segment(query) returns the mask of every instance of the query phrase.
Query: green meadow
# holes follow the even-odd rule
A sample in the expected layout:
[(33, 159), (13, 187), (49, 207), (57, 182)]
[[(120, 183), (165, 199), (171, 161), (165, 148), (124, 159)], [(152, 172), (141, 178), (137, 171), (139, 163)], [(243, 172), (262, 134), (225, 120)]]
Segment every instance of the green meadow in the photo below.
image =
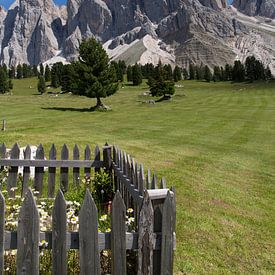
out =
[(57, 96), (49, 94), (38, 95), (36, 89), (37, 79), (15, 80), (13, 94), (0, 95), (0, 120), (5, 118), (7, 122), (7, 130), (0, 133), (0, 143), (5, 142), (9, 148), (17, 141), (21, 146), (43, 144), (47, 153), (52, 143), (55, 143), (60, 152), (61, 146), (66, 143), (72, 151), (74, 144), (78, 144), (83, 153), (86, 144), (103, 146), (105, 142), (115, 144), (156, 173), (159, 179), (164, 176), (169, 186), (175, 186), (177, 199), (177, 247), (175, 257), (175, 274), (275, 274), (275, 82), (265, 83), (249, 83), (233, 84), (228, 82), (213, 83), (186, 81), (178, 83), (175, 96), (172, 101), (153, 104), (143, 103), (148, 99), (142, 94), (148, 90), (146, 83), (139, 87), (125, 85), (113, 96), (103, 100), (105, 104), (111, 106), (112, 111), (104, 112), (92, 112), (88, 109), (95, 104), (95, 100), (66, 94)]

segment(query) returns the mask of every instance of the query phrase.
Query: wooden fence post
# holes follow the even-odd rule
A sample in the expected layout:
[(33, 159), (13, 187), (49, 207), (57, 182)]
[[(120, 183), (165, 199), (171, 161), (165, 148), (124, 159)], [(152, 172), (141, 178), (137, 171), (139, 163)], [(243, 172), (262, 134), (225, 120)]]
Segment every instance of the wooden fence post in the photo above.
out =
[(0, 275), (4, 274), (4, 238), (5, 230), (4, 232), (5, 220), (5, 200), (0, 190)]
[(108, 173), (112, 181), (112, 154), (111, 150), (112, 152), (112, 147), (110, 146), (106, 143), (106, 144), (103, 148), (103, 160), (104, 166), (106, 173)]
[(4, 118), (2, 121), (2, 129), (0, 130), (5, 131), (6, 131), (6, 121)]
[(40, 234), (39, 225), (39, 215), (33, 195), (31, 190), (29, 188), (26, 193), (24, 198), (25, 198), (20, 211), (18, 219), (17, 242), (17, 274), (33, 274), (31, 275), (39, 274), (39, 232)]
[[(84, 159), (87, 160), (91, 160), (91, 150), (89, 145), (86, 145), (86, 147), (84, 153)], [(86, 177), (90, 178), (91, 172), (91, 168), (87, 167), (85, 169), (84, 167), (84, 172)]]
[[(152, 204), (149, 195), (147, 191), (145, 191), (142, 205), (140, 213), (139, 223), (138, 230), (139, 228), (138, 249), (138, 275), (153, 275), (153, 236), (154, 216)], [(160, 261), (158, 264), (160, 265)]]
[[(39, 196), (41, 196), (43, 191), (43, 183), (44, 171), (44, 167), (36, 167), (35, 170), (34, 187), (35, 190), (39, 192)], [(45, 156), (44, 149), (41, 143), (37, 149), (36, 154), (36, 159), (44, 160)]]
[[(48, 197), (53, 198), (54, 196), (55, 191), (56, 173), (56, 167), (49, 167), (48, 170)], [(49, 159), (52, 160), (56, 160), (56, 157), (57, 153), (56, 148), (54, 144), (52, 144), (49, 154)]]
[(65, 199), (61, 190), (59, 190), (55, 200), (52, 217), (52, 250), (53, 268), (52, 273), (55, 275), (67, 274), (67, 258), (66, 237), (66, 229), (67, 225), (66, 210), (66, 204)]
[(84, 201), (81, 208), (79, 216), (79, 244), (80, 262), (80, 266), (81, 274), (85, 275), (86, 274), (91, 274), (100, 275), (100, 258), (98, 240), (98, 217), (97, 208), (92, 197), (90, 193), (87, 189)]
[[(73, 170), (73, 185), (78, 187), (80, 183), (80, 168), (78, 167), (74, 167)], [(80, 155), (78, 146), (76, 143), (73, 150), (73, 160), (79, 160)]]
[[(23, 170), (23, 175), (22, 190), (21, 197), (24, 197), (26, 192), (27, 192), (28, 188), (28, 183), (30, 175), (30, 167), (24, 167)], [(29, 145), (28, 144), (24, 151), (24, 159), (31, 159), (31, 149)]]
[[(100, 149), (98, 145), (96, 145), (94, 153), (94, 160), (96, 161), (100, 161)], [(100, 168), (95, 168), (95, 173), (96, 173), (100, 172)]]
[[(15, 191), (12, 190), (12, 188), (15, 188), (17, 184), (18, 171), (18, 167), (16, 166), (12, 166), (9, 171), (9, 173), (7, 183), (7, 190), (10, 197), (14, 197), (15, 195)], [(16, 143), (13, 147), (11, 151), (10, 158), (13, 159), (19, 159), (20, 149), (18, 144)]]
[(168, 192), (163, 207), (162, 225), (162, 229), (161, 234), (162, 234), (161, 249), (161, 275), (164, 275), (173, 274), (173, 231), (174, 233), (173, 226), (174, 228), (173, 222), (174, 218), (173, 211), (173, 204), (171, 195), (169, 191)]
[(115, 197), (113, 201), (111, 216), (111, 227), (112, 231), (111, 235), (112, 257), (112, 274), (117, 275), (126, 275), (126, 229), (125, 225), (126, 209), (123, 200), (119, 191), (117, 191)]
[[(61, 167), (60, 172), (60, 187), (63, 193), (68, 191), (68, 171), (69, 171), (68, 167)], [(61, 151), (61, 160), (68, 160), (69, 158), (69, 152), (68, 148), (66, 144), (64, 144)]]
[[(6, 146), (3, 142), (3, 144), (1, 144), (0, 149), (0, 158), (5, 159), (6, 157)], [(4, 168), (4, 166), (0, 166), (0, 173)]]

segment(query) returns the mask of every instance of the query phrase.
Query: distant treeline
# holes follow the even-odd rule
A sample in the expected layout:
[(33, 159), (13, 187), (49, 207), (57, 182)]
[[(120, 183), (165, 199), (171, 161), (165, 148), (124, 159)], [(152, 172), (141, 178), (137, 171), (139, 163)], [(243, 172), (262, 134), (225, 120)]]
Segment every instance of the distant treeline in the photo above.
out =
[[(253, 55), (246, 59), (244, 63), (240, 61), (235, 61), (233, 65), (226, 64), (224, 67), (220, 66), (215, 66), (212, 71), (207, 65), (196, 65), (190, 64), (188, 68), (182, 68), (176, 65), (174, 68), (169, 64), (162, 65), (162, 78), (167, 81), (177, 82), (181, 80), (219, 81), (233, 81), (237, 82), (248, 81), (252, 82), (258, 80), (267, 80), (272, 79), (272, 75), (270, 69), (264, 65), (261, 61), (256, 59)], [(38, 77), (41, 82), (50, 82), (50, 85), (55, 88), (61, 87), (62, 90), (67, 91), (68, 89), (68, 83), (71, 82), (71, 77), (73, 77), (70, 64), (66, 65), (60, 62), (54, 64), (50, 67), (49, 65), (43, 66), (43, 64), (30, 66), (26, 64), (8, 67), (4, 64), (0, 66), (0, 93), (4, 93), (13, 88), (12, 79), (19, 79), (33, 77)], [(150, 63), (144, 65), (136, 64), (128, 67), (124, 61), (112, 61), (111, 64), (116, 80), (122, 82), (124, 81), (124, 75), (126, 75), (127, 81), (137, 85), (141, 84), (143, 79), (149, 79), (156, 78), (156, 72), (158, 72), (159, 64), (155, 66)]]

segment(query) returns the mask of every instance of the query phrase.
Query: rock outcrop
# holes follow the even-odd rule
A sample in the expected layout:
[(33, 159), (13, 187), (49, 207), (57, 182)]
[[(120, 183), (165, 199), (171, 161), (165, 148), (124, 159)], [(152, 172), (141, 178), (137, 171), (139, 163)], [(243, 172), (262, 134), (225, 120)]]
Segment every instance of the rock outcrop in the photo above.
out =
[(269, 18), (275, 19), (275, 0), (234, 0), (233, 5), (235, 7), (241, 12), (249, 16), (261, 16)]
[(207, 64), (211, 67), (231, 63), (236, 59), (243, 59), (247, 56), (253, 54), (260, 58), (275, 71), (274, 50), (274, 40), (275, 28), (273, 23), (255, 24), (257, 19), (253, 17), (253, 21), (244, 15), (240, 16), (242, 12), (251, 16), (257, 15), (274, 18), (274, 0), (235, 0), (234, 5), (237, 10), (227, 6), (227, 0), (68, 0), (67, 6), (58, 7), (54, 5), (53, 0), (16, 0), (7, 13), (0, 9), (0, 39), (1, 61), (9, 65), (24, 63), (37, 64), (48, 60), (65, 59), (70, 61), (76, 58), (79, 45), (84, 38), (92, 36), (101, 41), (112, 59), (123, 59), (130, 64), (137, 62), (144, 63), (151, 62), (156, 63), (160, 60), (165, 63), (177, 64), (188, 67), (190, 63), (199, 64)]

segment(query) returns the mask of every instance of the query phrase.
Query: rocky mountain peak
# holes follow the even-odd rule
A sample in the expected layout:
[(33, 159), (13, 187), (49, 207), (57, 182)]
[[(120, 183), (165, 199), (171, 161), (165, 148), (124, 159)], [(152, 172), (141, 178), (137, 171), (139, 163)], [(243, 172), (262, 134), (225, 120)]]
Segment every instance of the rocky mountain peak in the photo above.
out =
[(233, 6), (235, 7), (241, 12), (249, 16), (261, 16), (269, 18), (275, 19), (275, 0), (234, 0), (233, 2)]

